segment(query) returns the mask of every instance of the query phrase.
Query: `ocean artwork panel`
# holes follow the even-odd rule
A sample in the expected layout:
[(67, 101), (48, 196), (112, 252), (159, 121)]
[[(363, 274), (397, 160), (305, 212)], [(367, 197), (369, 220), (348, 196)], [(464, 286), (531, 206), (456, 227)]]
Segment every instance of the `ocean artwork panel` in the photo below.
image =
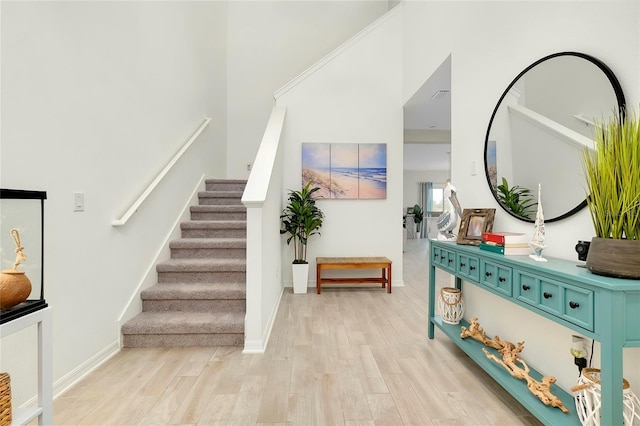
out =
[(310, 180), (321, 189), (314, 194), (319, 198), (344, 199), (386, 199), (387, 163), (387, 155), (386, 144), (367, 144), (345, 143), (341, 144), (321, 143), (302, 143), (302, 186), (306, 185)]

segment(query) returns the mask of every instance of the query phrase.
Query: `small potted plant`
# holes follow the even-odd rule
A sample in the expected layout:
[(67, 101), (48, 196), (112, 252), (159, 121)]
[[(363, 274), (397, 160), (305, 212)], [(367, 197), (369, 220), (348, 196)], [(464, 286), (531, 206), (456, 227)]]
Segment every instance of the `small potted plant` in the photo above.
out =
[(416, 238), (420, 238), (421, 225), (424, 217), (424, 214), (422, 208), (417, 204), (415, 204), (413, 208), (413, 216), (414, 222), (416, 226)]
[(506, 178), (502, 177), (502, 184), (496, 187), (496, 193), (499, 201), (517, 217), (522, 217), (530, 220), (535, 213), (536, 202), (533, 198), (532, 190), (516, 185), (510, 187)]
[(587, 268), (597, 274), (623, 278), (640, 279), (640, 202), (640, 123), (636, 114), (618, 114), (597, 124), (593, 149), (585, 148), (582, 158), (586, 181), (587, 203), (597, 236), (592, 239), (587, 257)]
[(279, 234), (289, 234), (286, 241), (288, 245), (293, 241), (294, 251), (294, 258), (292, 266), (294, 286), (294, 293), (307, 293), (307, 287), (309, 266), (306, 259), (307, 253), (307, 246), (309, 238), (313, 235), (320, 234), (319, 230), (323, 224), (324, 216), (323, 212), (316, 206), (316, 200), (312, 195), (321, 188), (316, 187), (312, 187), (313, 181), (309, 181), (302, 189), (296, 191), (290, 190), (287, 204), (280, 216), (282, 226)]

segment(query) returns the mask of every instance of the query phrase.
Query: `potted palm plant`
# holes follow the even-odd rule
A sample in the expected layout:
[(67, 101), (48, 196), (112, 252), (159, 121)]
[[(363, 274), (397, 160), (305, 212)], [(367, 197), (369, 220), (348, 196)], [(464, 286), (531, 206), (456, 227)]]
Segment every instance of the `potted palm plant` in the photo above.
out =
[(424, 218), (424, 213), (420, 205), (416, 204), (415, 204), (413, 208), (414, 222), (416, 226), (416, 238), (420, 238), (421, 229), (421, 225)]
[(585, 148), (582, 159), (586, 180), (587, 202), (597, 236), (592, 239), (587, 257), (587, 268), (597, 274), (625, 278), (640, 279), (640, 202), (640, 123), (636, 114), (617, 114), (597, 124), (593, 149)]
[(529, 189), (515, 185), (510, 188), (507, 179), (502, 176), (502, 184), (496, 187), (496, 193), (499, 201), (510, 211), (516, 216), (531, 219), (536, 212), (535, 208), (537, 204), (533, 197), (533, 195)]
[(280, 216), (282, 226), (279, 234), (289, 234), (286, 241), (288, 245), (293, 242), (294, 252), (294, 258), (292, 266), (294, 286), (294, 293), (307, 293), (307, 287), (309, 266), (306, 259), (307, 253), (307, 246), (309, 238), (313, 235), (320, 234), (319, 230), (323, 224), (324, 216), (323, 212), (316, 206), (316, 200), (312, 195), (321, 188), (316, 187), (312, 187), (313, 181), (309, 181), (301, 190), (289, 190), (288, 201)]

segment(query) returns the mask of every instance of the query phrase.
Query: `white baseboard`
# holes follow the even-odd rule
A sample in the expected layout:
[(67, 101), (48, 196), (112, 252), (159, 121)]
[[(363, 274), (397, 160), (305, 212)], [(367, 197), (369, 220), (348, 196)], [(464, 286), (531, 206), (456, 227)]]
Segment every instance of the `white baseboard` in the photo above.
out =
[[(54, 399), (61, 395), (112, 357), (120, 351), (120, 343), (118, 339), (112, 343), (61, 378), (53, 383), (53, 395)], [(21, 408), (28, 408), (37, 406), (38, 402), (38, 395), (36, 395), (21, 405)]]

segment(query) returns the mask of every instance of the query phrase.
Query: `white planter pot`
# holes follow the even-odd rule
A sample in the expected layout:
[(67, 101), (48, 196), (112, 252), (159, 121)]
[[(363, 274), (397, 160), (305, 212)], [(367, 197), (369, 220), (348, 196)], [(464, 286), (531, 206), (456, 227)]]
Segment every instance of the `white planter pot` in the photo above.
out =
[(294, 294), (303, 294), (307, 293), (308, 278), (309, 270), (309, 263), (305, 264), (292, 264), (293, 284)]

